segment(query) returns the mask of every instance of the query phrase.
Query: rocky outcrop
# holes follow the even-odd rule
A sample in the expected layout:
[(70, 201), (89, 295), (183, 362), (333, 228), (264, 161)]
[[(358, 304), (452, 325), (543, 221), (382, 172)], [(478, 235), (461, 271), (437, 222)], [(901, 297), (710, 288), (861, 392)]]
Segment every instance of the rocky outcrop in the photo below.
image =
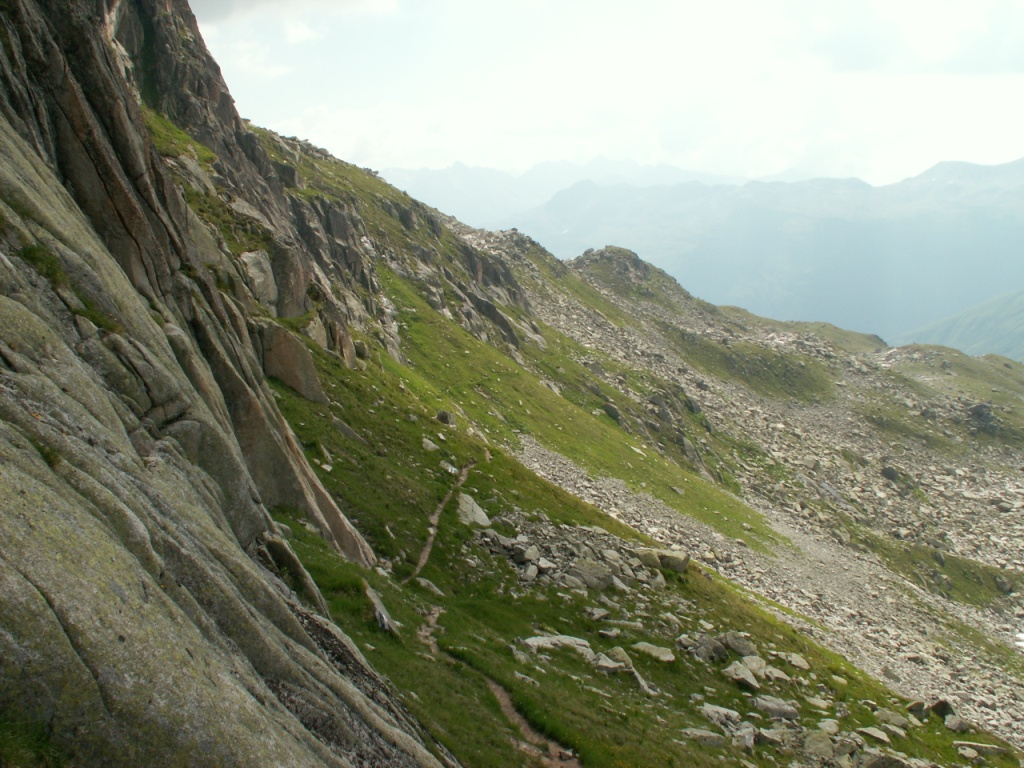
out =
[[(277, 504), (297, 508), (351, 560), (370, 566), (375, 556), (313, 474), (263, 379), (275, 374), (309, 397), (324, 398), (304, 346), (279, 327), (253, 321), (246, 308), (259, 303), (247, 289), (214, 284), (216, 269), (242, 270), (192, 212), (148, 137), (136, 95), (140, 90), (205, 127), (204, 136), (222, 153), (219, 171), (268, 207), (259, 214), (288, 232), (290, 210), (277, 205), (260, 163), (183, 3), (116, 0), (102, 3), (14, 0), (0, 12), (0, 336), (0, 664), (0, 719), (38, 725), (80, 765), (438, 765), (414, 722), (343, 634), (299, 602), (276, 573), (301, 568), (266, 511)], [(324, 608), (320, 595), (307, 594), (313, 610)], [(269, 262), (285, 247), (276, 242)], [(316, 590), (302, 573), (305, 591)]]

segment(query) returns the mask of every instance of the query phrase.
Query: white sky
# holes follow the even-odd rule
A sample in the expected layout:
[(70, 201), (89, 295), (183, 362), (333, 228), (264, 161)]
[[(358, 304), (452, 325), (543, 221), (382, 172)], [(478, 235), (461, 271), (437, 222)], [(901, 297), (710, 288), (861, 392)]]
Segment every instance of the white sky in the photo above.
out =
[(544, 160), (588, 161), (597, 156), (674, 165), (688, 170), (757, 177), (794, 169), (817, 175), (857, 176), (875, 184), (899, 181), (945, 159), (997, 164), (1024, 157), (1024, 2), (1017, 0), (467, 0), (191, 0), (206, 42), (221, 66), (242, 115), (279, 132), (308, 139), (347, 161), (375, 168), (443, 167), (456, 162), (518, 172)]

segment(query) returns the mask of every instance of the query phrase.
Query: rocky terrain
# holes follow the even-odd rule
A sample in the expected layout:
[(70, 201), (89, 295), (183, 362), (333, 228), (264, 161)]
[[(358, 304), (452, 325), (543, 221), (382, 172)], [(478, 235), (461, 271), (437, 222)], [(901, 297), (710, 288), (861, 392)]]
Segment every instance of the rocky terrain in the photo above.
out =
[(184, 0), (14, 0), (0, 5), (0, 610), (0, 762), (6, 765), (716, 765), (1015, 765), (1023, 741), (1019, 601), (1024, 379), (1015, 364), (933, 348), (888, 349), (881, 341), (823, 326), (782, 325), (702, 303), (632, 253), (608, 248), (564, 265), (520, 233), (473, 231), (300, 139), (282, 137), (241, 120)]

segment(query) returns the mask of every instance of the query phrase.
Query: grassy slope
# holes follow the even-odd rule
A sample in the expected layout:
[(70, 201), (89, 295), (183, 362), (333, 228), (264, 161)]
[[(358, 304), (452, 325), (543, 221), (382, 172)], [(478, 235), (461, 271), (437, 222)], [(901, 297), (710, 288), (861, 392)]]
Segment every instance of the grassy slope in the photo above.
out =
[[(493, 517), (513, 506), (567, 525), (597, 525), (626, 537), (637, 537), (601, 513), (528, 472), (500, 447), (526, 432), (596, 473), (618, 476), (732, 535), (754, 536), (754, 545), (765, 545), (771, 535), (758, 516), (727, 493), (636, 441), (596, 409), (610, 393), (578, 364), (571, 342), (546, 329), (547, 347), (523, 349), (528, 369), (474, 338), (427, 307), (409, 282), (384, 272), (385, 289), (397, 305), (410, 367), (380, 357), (362, 370), (348, 370), (333, 356), (312, 350), (332, 404), (319, 406), (274, 383), (281, 407), (329, 491), (393, 570), (390, 578), (381, 571), (364, 572), (343, 561), (286, 509), (275, 513), (295, 531), (294, 547), (327, 597), (333, 616), (405, 694), (406, 702), (432, 733), (468, 766), (511, 766), (529, 761), (512, 746), (513, 731), (487, 687), (485, 676), (500, 682), (532, 725), (579, 752), (586, 766), (718, 765), (724, 754), (676, 740), (679, 727), (707, 725), (696, 711), (694, 696), (749, 712), (749, 697), (710, 668), (683, 656), (670, 666), (636, 657), (637, 669), (663, 692), (657, 699), (642, 695), (629, 677), (604, 678), (567, 651), (523, 665), (509, 651), (516, 639), (541, 632), (562, 632), (590, 639), (597, 651), (642, 640), (670, 646), (680, 629), (699, 635), (704, 620), (716, 628), (748, 630), (762, 649), (799, 652), (811, 662), (816, 678), (776, 686), (770, 693), (795, 700), (810, 693), (847, 703), (846, 729), (875, 722), (863, 700), (888, 701), (889, 692), (758, 608), (723, 581), (705, 576), (693, 565), (685, 576), (669, 575), (669, 587), (649, 600), (613, 605), (613, 615), (643, 620), (644, 630), (629, 629), (614, 641), (601, 638), (583, 608), (597, 603), (597, 596), (519, 588), (512, 565), (471, 544), (471, 532), (457, 521), (453, 501), (443, 510), (433, 554), (423, 574), (445, 593), (440, 598), (413, 582), (403, 585), (429, 533), (427, 518), (456, 481), (440, 462), (459, 468), (472, 465), (466, 487)], [(385, 204), (409, 205), (412, 201), (368, 173), (338, 161), (314, 161), (303, 155), (299, 169), (307, 186), (293, 194), (323, 196), (355, 205), (375, 238), (399, 250), (417, 242), (451, 259), (453, 235), (403, 226)], [(951, 735), (933, 720), (895, 746), (947, 765), (955, 759)], [(375, 587), (404, 629), (397, 637), (379, 629), (363, 589), (363, 578)], [(572, 277), (564, 279), (573, 295), (597, 305), (614, 323), (627, 318), (584, 282)], [(429, 612), (440, 609), (437, 656), (414, 636)], [(460, 430), (443, 427), (432, 418), (441, 408), (460, 414)], [(748, 758), (765, 766), (787, 758), (767, 746)], [(559, 383), (565, 395), (558, 395), (538, 380), (539, 373)], [(488, 439), (469, 435), (462, 423), (467, 417)], [(424, 436), (441, 445), (439, 453), (424, 450)], [(672, 486), (687, 490), (681, 499)]]
[[(597, 651), (642, 640), (669, 647), (680, 630), (699, 635), (701, 619), (717, 628), (748, 630), (762, 649), (802, 653), (811, 663), (818, 682), (780, 684), (768, 692), (786, 699), (814, 694), (846, 703), (851, 713), (841, 721), (848, 729), (874, 722), (862, 700), (887, 701), (889, 694), (880, 686), (762, 611), (721, 580), (706, 577), (694, 566), (646, 604), (623, 599), (612, 616), (642, 620), (644, 627), (614, 640), (602, 639), (584, 607), (597, 604), (597, 595), (561, 594), (551, 588), (520, 589), (511, 565), (470, 543), (470, 530), (458, 522), (454, 501), (443, 512), (433, 555), (423, 574), (446, 594), (439, 598), (413, 582), (401, 585), (427, 535), (426, 519), (455, 479), (437, 467), (441, 457), (458, 467), (476, 460), (465, 486), (493, 518), (512, 505), (568, 525), (597, 524), (615, 532), (615, 522), (530, 473), (492, 444), (490, 462), (482, 442), (459, 429), (447, 429), (431, 418), (437, 407), (472, 406), (468, 395), (441, 385), (456, 375), (442, 361), (426, 375), (388, 362), (348, 371), (332, 356), (317, 352), (318, 368), (334, 403), (325, 407), (305, 400), (281, 385), (275, 385), (280, 404), (327, 486), (383, 556), (395, 559), (394, 578), (363, 572), (337, 558), (319, 538), (283, 509), (277, 514), (296, 531), (295, 549), (328, 598), (334, 617), (406, 695), (407, 704), (435, 736), (469, 766), (526, 765), (526, 758), (510, 744), (514, 733), (485, 684), (490, 677), (509, 691), (517, 708), (534, 727), (577, 751), (587, 766), (716, 765), (732, 751), (699, 749), (675, 738), (681, 728), (707, 726), (690, 697), (696, 694), (743, 712), (751, 710), (750, 698), (711, 668), (683, 656), (666, 666), (633, 653), (639, 672), (663, 692), (658, 698), (645, 697), (627, 676), (603, 677), (567, 650), (527, 665), (516, 662), (510, 650), (516, 639), (547, 631), (586, 637)], [(915, 731), (899, 748), (947, 764), (955, 759), (951, 735), (935, 722)], [(364, 577), (376, 588), (403, 629), (398, 638), (380, 631), (361, 586)], [(442, 652), (434, 657), (415, 635), (433, 608), (443, 609), (436, 638)], [(479, 360), (457, 328), (445, 327), (460, 343), (436, 359)], [(527, 398), (534, 394), (525, 372), (507, 382), (512, 392)], [(766, 766), (785, 755), (766, 747), (749, 759)], [(357, 441), (332, 426), (331, 416), (340, 417), (368, 442)], [(424, 435), (444, 446), (438, 454), (423, 451)], [(496, 418), (491, 433), (511, 428)], [(498, 366), (499, 359), (482, 357), (487, 366)], [(334, 463), (324, 469), (325, 451)], [(520, 675), (540, 681), (539, 688)]]

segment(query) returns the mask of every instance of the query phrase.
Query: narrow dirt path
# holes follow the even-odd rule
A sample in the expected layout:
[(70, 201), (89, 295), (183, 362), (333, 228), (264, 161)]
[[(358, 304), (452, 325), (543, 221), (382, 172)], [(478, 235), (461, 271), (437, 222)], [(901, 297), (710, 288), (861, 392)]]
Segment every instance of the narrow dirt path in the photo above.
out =
[(546, 768), (581, 768), (581, 764), (569, 749), (550, 740), (534, 729), (515, 708), (507, 691), (496, 682), (488, 678), (487, 683), (492, 692), (497, 699), (505, 716), (522, 734), (523, 740), (515, 740), (517, 748), (535, 758)]
[(475, 461), (466, 465), (461, 471), (456, 481), (443, 498), (429, 519), (429, 535), (418, 560), (416, 568), (413, 573), (401, 582), (405, 584), (418, 576), (429, 560), (430, 555), (437, 535), (440, 516), (453, 495), (467, 480), (470, 470), (476, 465)]

